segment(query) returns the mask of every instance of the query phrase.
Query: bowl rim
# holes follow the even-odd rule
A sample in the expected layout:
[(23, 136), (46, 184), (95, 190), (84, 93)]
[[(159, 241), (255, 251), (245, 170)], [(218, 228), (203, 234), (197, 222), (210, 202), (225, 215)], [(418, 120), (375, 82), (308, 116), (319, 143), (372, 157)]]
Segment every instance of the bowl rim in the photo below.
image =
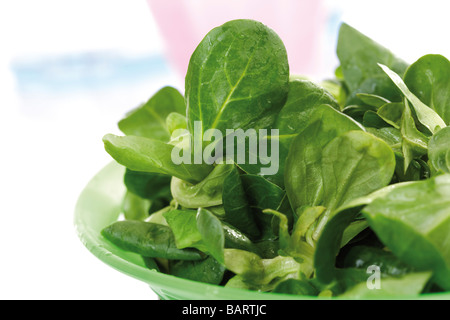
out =
[[(261, 292), (204, 283), (178, 277), (153, 270), (129, 261), (122, 257), (115, 254), (107, 247), (113, 244), (105, 245), (108, 241), (97, 233), (96, 229), (91, 226), (86, 218), (86, 212), (92, 211), (90, 205), (86, 199), (88, 194), (99, 190), (107, 181), (110, 177), (111, 173), (118, 175), (126, 169), (114, 161), (112, 161), (95, 174), (83, 189), (76, 203), (74, 218), (74, 225), (77, 235), (85, 247), (95, 256), (104, 263), (124, 274), (148, 284), (152, 290), (159, 295), (155, 289), (160, 289), (169, 294), (172, 292), (186, 292), (186, 288), (189, 288), (191, 300), (289, 300), (356, 300), (347, 298), (333, 297), (304, 296), (267, 292)], [(414, 295), (388, 296), (374, 299), (381, 300), (424, 300), (428, 299), (435, 300), (450, 300), (450, 293), (446, 292), (440, 293), (433, 293), (421, 295)], [(119, 215), (120, 211), (120, 206), (116, 206), (116, 210), (115, 214)], [(122, 180), (118, 180), (116, 184), (123, 184)]]

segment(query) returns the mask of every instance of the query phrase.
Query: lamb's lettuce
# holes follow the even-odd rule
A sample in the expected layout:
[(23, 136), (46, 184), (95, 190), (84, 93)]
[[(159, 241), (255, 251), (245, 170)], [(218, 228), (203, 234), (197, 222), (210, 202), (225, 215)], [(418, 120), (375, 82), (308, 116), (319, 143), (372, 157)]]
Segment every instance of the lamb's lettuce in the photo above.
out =
[[(118, 125), (124, 136), (108, 134), (103, 139), (105, 149), (115, 160), (126, 168), (124, 178), (123, 218), (102, 230), (103, 236), (121, 249), (139, 254), (149, 268), (191, 280), (243, 289), (294, 295), (364, 299), (411, 296), (431, 292), (450, 290), (450, 123), (450, 62), (441, 55), (425, 55), (410, 65), (389, 50), (345, 23), (340, 28), (337, 46), (338, 65), (332, 78), (317, 83), (301, 75), (290, 75), (287, 49), (274, 31), (257, 21), (241, 19), (230, 21), (209, 31), (192, 54), (185, 80), (184, 95), (173, 87), (164, 87), (147, 101), (124, 116)], [(233, 151), (244, 150), (244, 163), (224, 154), (228, 130), (265, 129), (257, 141), (266, 145), (266, 155), (248, 146), (249, 136), (238, 142)], [(209, 149), (215, 150), (214, 161), (195, 161)], [(275, 162), (276, 173), (264, 170), (269, 160)], [(173, 154), (182, 156), (182, 163), (172, 160)], [(217, 139), (210, 129), (216, 129), (223, 134)]]

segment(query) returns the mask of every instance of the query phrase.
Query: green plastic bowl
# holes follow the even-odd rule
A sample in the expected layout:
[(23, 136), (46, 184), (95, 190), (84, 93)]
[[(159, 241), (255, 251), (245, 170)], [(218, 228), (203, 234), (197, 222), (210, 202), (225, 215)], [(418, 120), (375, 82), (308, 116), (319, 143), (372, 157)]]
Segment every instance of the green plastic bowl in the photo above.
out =
[[(74, 222), (77, 233), (82, 242), (92, 254), (111, 267), (123, 273), (146, 283), (161, 299), (168, 300), (316, 300), (320, 298), (282, 294), (266, 293), (206, 284), (179, 278), (148, 269), (144, 264), (142, 257), (136, 254), (124, 251), (115, 246), (102, 237), (100, 230), (117, 220), (121, 212), (121, 202), (126, 189), (123, 183), (124, 167), (113, 161), (98, 173), (88, 184), (82, 192), (76, 205)], [(442, 293), (417, 296), (395, 297), (395, 299), (417, 299), (450, 300), (450, 293)], [(386, 297), (387, 300), (393, 297)]]

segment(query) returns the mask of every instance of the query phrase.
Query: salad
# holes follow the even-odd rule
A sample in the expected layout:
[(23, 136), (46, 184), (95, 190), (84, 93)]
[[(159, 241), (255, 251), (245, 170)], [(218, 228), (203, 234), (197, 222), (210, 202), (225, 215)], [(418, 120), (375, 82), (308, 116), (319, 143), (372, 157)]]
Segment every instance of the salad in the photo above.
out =
[(106, 150), (114, 160), (126, 168), (124, 182), (127, 191), (123, 200), (123, 218), (102, 230), (102, 236), (120, 248), (141, 255), (149, 268), (178, 277), (211, 284), (248, 290), (306, 296), (361, 298), (426, 294), (450, 290), (450, 118), (450, 61), (441, 55), (428, 54), (409, 64), (384, 47), (345, 23), (340, 26), (337, 53), (340, 64), (333, 79), (316, 81), (290, 73), (287, 53), (284, 44), (275, 32), (260, 22), (251, 20), (233, 20), (211, 30), (192, 54), (186, 76), (184, 93), (170, 86), (160, 89), (146, 102), (129, 112), (117, 124), (123, 136), (108, 134), (102, 139)]

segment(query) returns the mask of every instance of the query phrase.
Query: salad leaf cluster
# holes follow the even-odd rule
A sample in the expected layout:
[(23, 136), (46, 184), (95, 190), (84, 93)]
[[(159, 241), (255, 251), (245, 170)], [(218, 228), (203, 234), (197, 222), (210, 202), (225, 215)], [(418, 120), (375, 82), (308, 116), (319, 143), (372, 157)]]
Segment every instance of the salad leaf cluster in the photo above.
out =
[[(124, 218), (105, 228), (101, 234), (120, 248), (140, 254), (149, 268), (187, 279), (235, 288), (296, 295), (357, 298), (398, 296), (450, 290), (450, 62), (444, 56), (433, 54), (427, 55), (410, 64), (397, 57), (389, 50), (345, 23), (340, 27), (337, 53), (340, 63), (334, 78), (318, 82), (290, 73), (287, 53), (282, 41), (273, 31), (261, 23), (253, 20), (233, 20), (210, 31), (192, 54), (186, 78), (184, 95), (173, 87), (164, 87), (143, 104), (126, 115), (118, 124), (123, 136), (108, 134), (103, 139), (106, 151), (119, 163), (126, 167), (124, 179), (127, 191), (123, 201)], [(264, 174), (262, 169), (267, 163), (261, 158), (255, 163), (219, 162), (211, 164), (174, 163), (170, 155), (181, 150), (187, 136), (200, 135), (203, 139), (209, 129), (277, 129), (279, 134), (262, 137), (279, 143), (279, 171), (275, 174)], [(378, 272), (381, 287), (373, 289), (370, 285), (371, 269)], [(196, 121), (201, 123), (200, 131), (195, 131)], [(189, 156), (195, 157), (195, 147)]]

